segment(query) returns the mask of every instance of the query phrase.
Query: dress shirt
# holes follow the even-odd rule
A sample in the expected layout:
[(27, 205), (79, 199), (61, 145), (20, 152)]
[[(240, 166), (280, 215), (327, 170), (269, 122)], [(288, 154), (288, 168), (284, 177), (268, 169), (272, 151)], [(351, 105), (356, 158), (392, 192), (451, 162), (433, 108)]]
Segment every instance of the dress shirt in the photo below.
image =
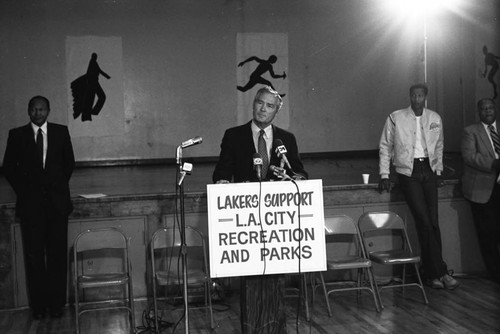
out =
[[(269, 160), (270, 161), (271, 156), (270, 152), (272, 147), (273, 137), (273, 132), (272, 127), (270, 124), (269, 126), (264, 129), (263, 129), (265, 133), (263, 137), (264, 137), (266, 144)], [(253, 140), (256, 151), (257, 152), (259, 152), (258, 147), (258, 139), (260, 135), (260, 131), (261, 129), (252, 121), (251, 125)]]
[[(492, 146), (495, 156), (497, 159), (500, 158), (499, 156), (494, 149), (494, 144), (491, 137), (489, 127), (490, 126), (486, 124), (482, 122), (481, 122), (484, 127)], [(500, 136), (499, 132), (498, 132), (499, 130), (496, 124), (496, 121), (495, 121), (491, 124), (495, 129), (496, 133)]]

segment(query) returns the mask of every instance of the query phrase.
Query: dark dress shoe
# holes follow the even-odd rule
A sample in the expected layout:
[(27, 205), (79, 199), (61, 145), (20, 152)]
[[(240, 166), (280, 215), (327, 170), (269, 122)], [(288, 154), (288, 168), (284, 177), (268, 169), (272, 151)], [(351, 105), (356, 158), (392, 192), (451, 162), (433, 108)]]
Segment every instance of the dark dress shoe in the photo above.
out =
[(63, 314), (63, 309), (61, 308), (50, 308), (49, 313), (51, 318), (61, 318)]
[(34, 309), (32, 313), (32, 316), (34, 320), (40, 320), (44, 318), (45, 316), (45, 310), (41, 309)]

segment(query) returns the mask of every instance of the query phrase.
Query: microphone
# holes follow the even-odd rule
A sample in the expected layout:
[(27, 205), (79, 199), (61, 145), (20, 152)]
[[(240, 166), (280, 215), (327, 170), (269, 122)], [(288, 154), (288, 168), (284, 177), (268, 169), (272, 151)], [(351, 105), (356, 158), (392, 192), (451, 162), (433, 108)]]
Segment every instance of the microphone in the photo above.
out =
[(262, 167), (263, 163), (261, 155), (258, 153), (254, 153), (253, 158), (253, 167), (256, 172), (258, 180), (261, 181), (262, 179), (262, 174), (261, 176), (262, 171)]
[(275, 152), (277, 155), (277, 157), (281, 159), (281, 166), (282, 168), (285, 164), (290, 170), (292, 170), (291, 166), (286, 156), (287, 150), (283, 143), (280, 139), (276, 139), (275, 141), (274, 139)]
[(182, 143), (180, 146), (182, 149), (186, 148), (202, 143), (202, 137), (198, 136), (195, 137), (190, 139), (183, 142)]
[(269, 168), (273, 173), (277, 174), (277, 176), (283, 179), (288, 179), (286, 180), (294, 181), (291, 177), (287, 175), (283, 168), (280, 168), (273, 165), (270, 165)]

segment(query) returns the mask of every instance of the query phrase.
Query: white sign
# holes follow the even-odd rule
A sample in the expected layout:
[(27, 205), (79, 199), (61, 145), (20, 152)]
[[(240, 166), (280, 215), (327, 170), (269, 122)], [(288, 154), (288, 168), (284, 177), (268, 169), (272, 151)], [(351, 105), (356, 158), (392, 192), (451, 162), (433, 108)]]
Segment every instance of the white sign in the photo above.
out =
[(287, 181), (256, 183), (258, 182), (207, 185), (208, 227), (210, 262), (210, 273), (212, 278), (223, 277), (322, 271), (326, 270), (326, 256), (324, 227), (323, 192), (321, 180), (296, 181), (295, 183)]

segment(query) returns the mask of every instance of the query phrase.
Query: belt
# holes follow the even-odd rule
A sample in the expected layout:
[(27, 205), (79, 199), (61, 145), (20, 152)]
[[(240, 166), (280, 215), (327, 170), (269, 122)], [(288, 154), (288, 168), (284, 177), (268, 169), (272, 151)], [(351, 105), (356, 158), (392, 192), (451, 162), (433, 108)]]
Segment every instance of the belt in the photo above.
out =
[(428, 158), (426, 157), (422, 157), (418, 158), (415, 158), (414, 161), (417, 162), (421, 162), (428, 161)]

